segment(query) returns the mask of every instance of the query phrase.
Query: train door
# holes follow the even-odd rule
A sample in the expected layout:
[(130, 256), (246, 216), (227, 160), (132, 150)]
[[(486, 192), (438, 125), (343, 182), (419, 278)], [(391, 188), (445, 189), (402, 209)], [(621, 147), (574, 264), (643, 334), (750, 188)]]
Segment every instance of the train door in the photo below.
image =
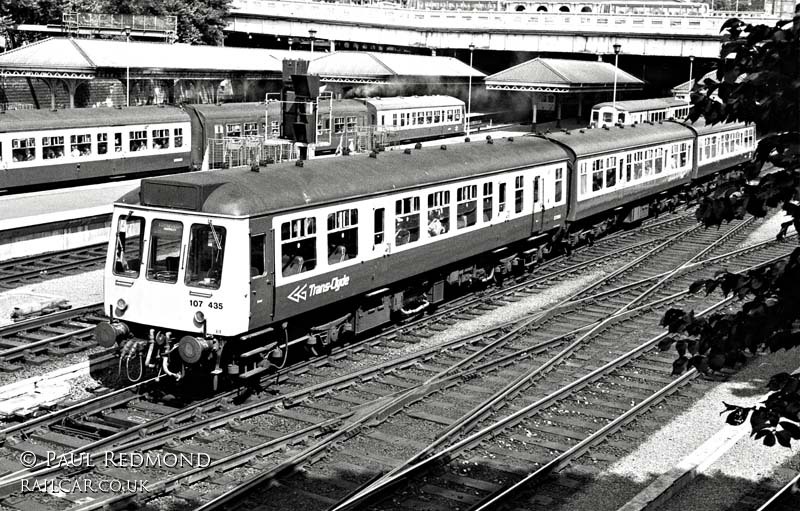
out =
[(385, 217), (385, 208), (373, 208), (374, 229), (373, 232), (373, 250), (375, 253), (384, 254), (388, 252), (388, 241), (386, 238), (386, 234), (385, 230), (386, 226)]
[(274, 288), (269, 283), (274, 280), (274, 272), (271, 258), (273, 242), (272, 230), (265, 232), (251, 233), (250, 238), (250, 328), (256, 328), (272, 321), (274, 299), (272, 295)]
[(544, 217), (545, 204), (544, 197), (544, 175), (538, 175), (533, 178), (532, 183), (533, 190), (532, 191), (533, 202), (532, 215), (532, 227), (531, 232), (534, 233), (541, 231)]

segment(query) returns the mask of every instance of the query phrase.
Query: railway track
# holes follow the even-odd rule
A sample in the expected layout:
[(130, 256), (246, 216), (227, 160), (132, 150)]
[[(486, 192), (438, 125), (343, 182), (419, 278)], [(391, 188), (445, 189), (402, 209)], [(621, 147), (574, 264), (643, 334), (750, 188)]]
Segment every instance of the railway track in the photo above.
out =
[(71, 309), (26, 320), (0, 328), (0, 371), (9, 372), (17, 371), (26, 365), (40, 365), (60, 356), (87, 349), (96, 345), (93, 338), (93, 331), (96, 324), (106, 319), (103, 313), (102, 304), (95, 304)]
[(100, 268), (104, 263), (107, 251), (107, 242), (84, 247), (21, 258), (4, 261), (0, 262), (0, 289), (9, 289), (55, 277), (83, 272)]
[[(343, 377), (334, 354), (327, 360), (310, 361), (304, 366), (274, 377), (282, 383), (281, 395), (236, 408), (224, 399), (210, 400), (187, 409), (153, 404), (135, 397), (128, 401), (130, 408), (122, 409), (110, 407), (83, 415), (75, 414), (48, 420), (49, 426), (38, 441), (54, 450), (67, 441), (53, 433), (77, 435), (84, 440), (76, 450), (101, 453), (103, 449), (169, 449), (184, 452), (207, 448), (210, 442), (215, 445), (225, 438), (226, 450), (231, 451), (229, 441), (235, 444), (234, 452), (214, 452), (215, 468), (236, 466), (273, 451), (292, 450), (292, 445), (332, 430), (339, 431), (349, 418), (367, 414), (384, 400), (417, 385), (420, 378), (430, 378), (430, 370), (424, 368), (427, 364), (459, 366), (465, 371), (470, 367), (463, 361), (472, 357), (480, 360), (480, 351), (491, 352), (491, 343), (500, 342), (511, 325), (503, 325), (480, 335), (451, 341), (421, 352), (379, 364), (367, 356), (361, 361), (364, 368)], [(168, 474), (148, 472), (146, 476), (157, 483), (157, 493), (161, 494), (179, 484), (184, 486), (194, 478), (200, 480), (209, 477), (204, 469), (194, 473)], [(7, 460), (30, 445), (16, 441), (15, 434), (27, 429), (21, 426), (7, 441), (3, 448)], [(579, 333), (568, 333), (527, 351), (551, 351)], [(299, 426), (314, 415), (304, 408), (309, 401), (311, 409), (324, 415), (313, 425)], [(313, 402), (331, 394), (338, 406), (323, 403), (314, 408)], [(5, 491), (11, 490), (18, 476), (3, 476)], [(500, 363), (530, 355), (525, 353), (514, 354), (513, 350)], [(193, 490), (169, 494), (191, 500)], [(109, 505), (108, 499), (100, 499), (86, 507)], [(314, 372), (324, 381), (310, 386)], [(474, 368), (470, 374), (477, 375), (487, 370)], [(40, 478), (50, 474), (43, 465)], [(326, 377), (327, 371), (338, 374), (337, 378)], [(98, 477), (113, 477), (106, 470)], [(169, 444), (174, 438), (182, 438), (181, 442)], [(363, 351), (371, 351), (367, 344)], [(59, 426), (54, 432), (52, 424)], [(526, 331), (527, 327), (514, 329)]]

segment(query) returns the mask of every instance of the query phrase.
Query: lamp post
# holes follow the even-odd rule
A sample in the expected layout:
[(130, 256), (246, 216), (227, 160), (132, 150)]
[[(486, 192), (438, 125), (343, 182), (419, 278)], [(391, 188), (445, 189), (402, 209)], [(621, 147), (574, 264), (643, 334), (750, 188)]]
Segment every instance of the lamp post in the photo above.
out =
[(317, 31), (313, 29), (310, 29), (309, 31), (309, 35), (311, 40), (310, 47), (310, 51), (313, 52), (314, 52), (314, 45), (315, 35)]
[(130, 99), (130, 84), (129, 47), (129, 43), (131, 31), (131, 26), (125, 26), (124, 30), (126, 38), (126, 107), (129, 107)]
[(614, 82), (613, 84), (612, 107), (615, 111), (616, 102), (617, 84), (618, 59), (621, 49), (621, 44), (617, 43), (613, 45), (613, 49), (615, 54)]
[(691, 92), (693, 88), (692, 80), (693, 72), (693, 64), (694, 56), (689, 56), (690, 63), (689, 72), (689, 79), (687, 89), (687, 100), (690, 104), (691, 102)]
[(466, 136), (469, 137), (470, 133), (471, 100), (472, 78), (473, 54), (475, 47), (474, 43), (469, 45), (470, 55), (469, 65), (470, 67), (469, 75), (468, 92), (468, 103), (467, 107), (466, 130)]

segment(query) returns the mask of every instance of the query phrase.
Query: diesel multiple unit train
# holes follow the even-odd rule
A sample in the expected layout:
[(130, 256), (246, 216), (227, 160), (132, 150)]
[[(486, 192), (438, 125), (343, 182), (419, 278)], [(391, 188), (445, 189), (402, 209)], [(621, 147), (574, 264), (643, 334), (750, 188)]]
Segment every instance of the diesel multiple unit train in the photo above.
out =
[(317, 350), (395, 319), (415, 315), (441, 302), (451, 288), (497, 279), (535, 264), (556, 244), (571, 243), (647, 216), (664, 196), (695, 184), (750, 157), (755, 146), (755, 127), (741, 125), (695, 125), (667, 122), (549, 134), (310, 161), (303, 165), (281, 164), (259, 169), (233, 169), (149, 178), (115, 204), (105, 278), (105, 306), (112, 319), (97, 326), (96, 339), (103, 346), (116, 349), (130, 379), (138, 377), (141, 368), (187, 381), (192, 375), (216, 382), (221, 377), (237, 380), (254, 376), (283, 361), (289, 346), (301, 344)]
[[(292, 135), (281, 131), (280, 104), (246, 103), (231, 103), (218, 105), (148, 106), (119, 109), (105, 108), (70, 109), (57, 111), (39, 110), (0, 111), (0, 190), (13, 190), (28, 187), (73, 183), (159, 173), (172, 173), (201, 168), (209, 139), (239, 137), (279, 137)], [(465, 118), (463, 101), (447, 96), (420, 96), (414, 97), (358, 100), (332, 100), (322, 105), (316, 120), (319, 143), (334, 151), (341, 136), (369, 125), (384, 135), (380, 140), (389, 144), (463, 133)]]

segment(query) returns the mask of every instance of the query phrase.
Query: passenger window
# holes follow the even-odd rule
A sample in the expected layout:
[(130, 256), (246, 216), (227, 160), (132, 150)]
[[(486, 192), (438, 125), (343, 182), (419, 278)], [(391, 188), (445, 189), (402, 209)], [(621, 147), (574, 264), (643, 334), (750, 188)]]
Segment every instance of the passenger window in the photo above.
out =
[(582, 197), (587, 193), (587, 182), (588, 176), (587, 162), (580, 162), (579, 183), (579, 193)]
[(522, 212), (523, 208), (523, 186), (524, 180), (523, 176), (517, 176), (515, 179), (515, 212), (518, 213)]
[(108, 150), (108, 133), (99, 133), (97, 136), (98, 143), (97, 144), (97, 150), (98, 154), (107, 154)]
[(129, 132), (129, 146), (131, 152), (147, 150), (147, 134), (146, 130), (140, 130), (138, 131), (133, 131)]
[(189, 245), (187, 269), (185, 279), (186, 285), (213, 289), (219, 289), (221, 281), (225, 248), (226, 228), (209, 224), (193, 224), (191, 228)]
[(64, 136), (51, 136), (42, 138), (42, 151), (43, 159), (51, 159), (60, 158), (65, 155), (64, 140)]
[(384, 242), (384, 208), (379, 208), (374, 210), (374, 245), (380, 244)]
[(35, 159), (35, 142), (34, 138), (27, 138), (23, 139), (12, 139), (12, 160), (15, 162), (30, 161)]
[(633, 155), (629, 154), (626, 157), (626, 181), (630, 182), (632, 179), (632, 156)]
[(457, 228), (460, 229), (474, 225), (477, 221), (477, 185), (468, 185), (457, 189)]
[(613, 113), (611, 112), (604, 112), (603, 115), (603, 122), (605, 123), (609, 123), (613, 121)]
[(225, 137), (242, 137), (242, 131), (241, 124), (226, 124), (226, 128)]
[(265, 259), (266, 253), (266, 234), (259, 234), (250, 237), (250, 277), (257, 277), (266, 274), (266, 263)]
[(540, 202), (539, 189), (539, 178), (538, 176), (534, 178), (533, 195), (533, 202), (536, 203)]
[(650, 176), (653, 172), (653, 150), (649, 149), (645, 153), (645, 167), (644, 172), (645, 176)]
[(655, 174), (659, 174), (662, 172), (663, 168), (663, 148), (658, 148), (657, 150), (656, 148), (655, 167)]
[(244, 123), (244, 136), (258, 136), (258, 123)]
[(155, 129), (157, 130), (152, 130), (153, 148), (157, 150), (160, 149), (165, 149), (169, 148), (169, 129)]
[(450, 191), (441, 191), (428, 194), (428, 220), (427, 229), (429, 236), (434, 237), (449, 231), (450, 203)]
[(554, 193), (554, 201), (557, 203), (562, 200), (563, 172), (563, 168), (558, 168), (555, 170)]
[(356, 257), (358, 254), (358, 209), (347, 209), (328, 214), (327, 220), (328, 236), (328, 265), (334, 265)]
[(643, 168), (642, 159), (643, 155), (642, 151), (637, 151), (634, 155), (633, 176), (635, 180), (641, 179), (643, 174)]
[(499, 212), (505, 211), (506, 203), (506, 183), (500, 183), (499, 185), (498, 208)]
[(149, 258), (147, 272), (147, 279), (152, 280), (171, 283), (177, 282), (179, 266), (182, 236), (182, 223), (176, 221), (158, 220), (153, 221), (151, 229), (151, 237), (149, 249)]
[(597, 192), (603, 188), (603, 177), (604, 161), (601, 159), (597, 159), (592, 162), (592, 191)]
[(312, 270), (316, 267), (316, 219), (311, 217), (284, 222), (281, 226), (281, 259), (282, 275), (285, 277)]
[(408, 198), (396, 200), (395, 239), (395, 244), (399, 246), (419, 240), (419, 234), (420, 214), (419, 216), (420, 202), (419, 197), (410, 197)]
[(114, 138), (115, 148), (115, 152), (122, 152), (122, 133), (115, 133)]
[(223, 137), (224, 133), (223, 125), (214, 125), (214, 132), (215, 138), (219, 138)]
[(175, 128), (174, 131), (174, 146), (175, 148), (179, 148), (183, 146), (183, 139), (182, 128)]
[(119, 218), (115, 242), (113, 269), (113, 273), (116, 275), (133, 278), (138, 278), (140, 271), (143, 243), (144, 225), (144, 221), (142, 217), (127, 216)]
[(492, 220), (493, 214), (493, 183), (489, 182), (490, 183), (484, 183), (483, 188), (483, 221), (488, 222)]
[(91, 134), (85, 134), (83, 135), (70, 135), (71, 151), (70, 153), (72, 157), (91, 156)]

